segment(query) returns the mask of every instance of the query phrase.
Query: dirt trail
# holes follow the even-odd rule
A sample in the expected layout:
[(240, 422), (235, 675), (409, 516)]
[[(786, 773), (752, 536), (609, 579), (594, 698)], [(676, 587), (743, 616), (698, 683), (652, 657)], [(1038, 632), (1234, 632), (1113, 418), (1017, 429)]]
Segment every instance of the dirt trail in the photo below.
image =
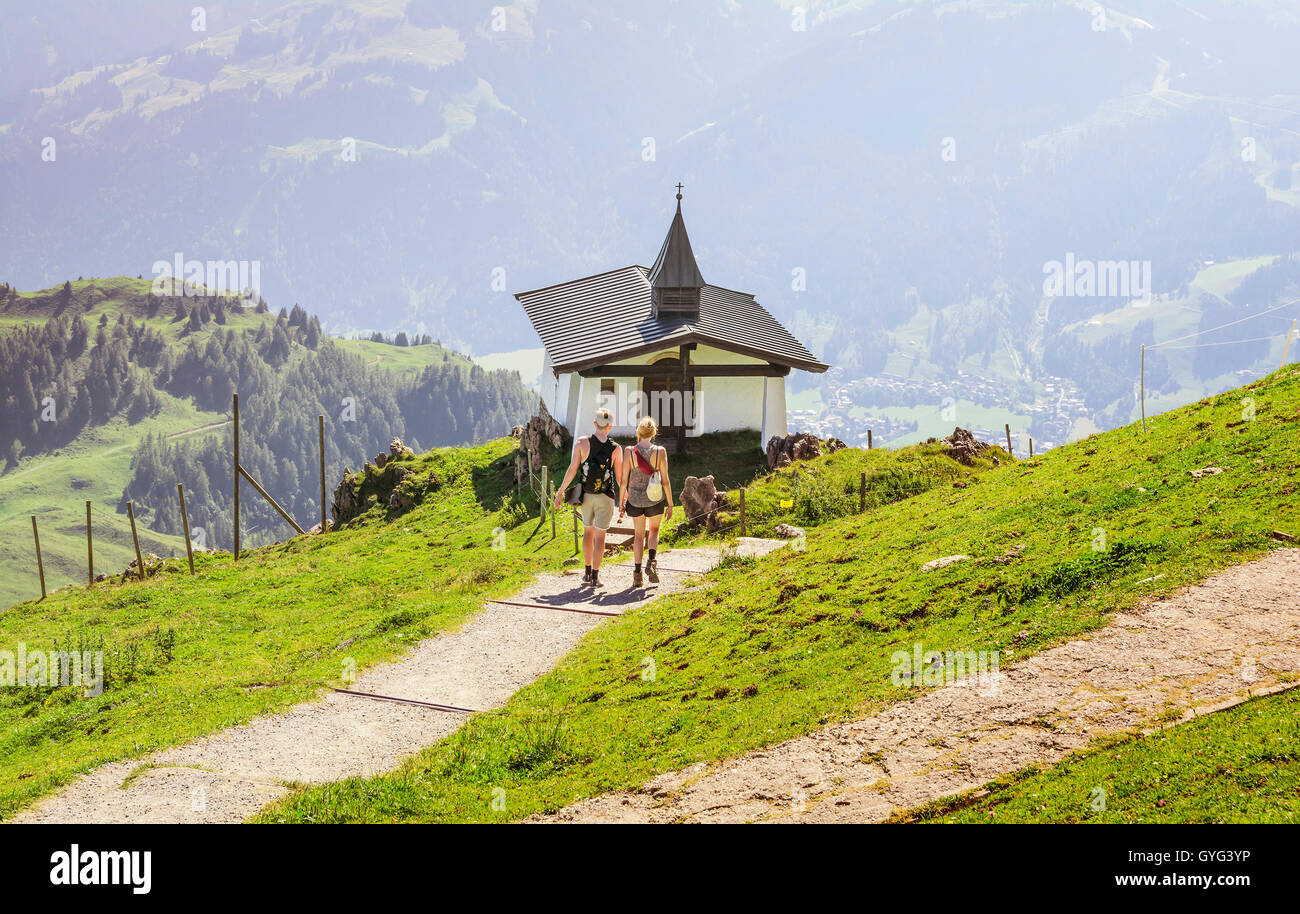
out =
[[(92, 461), (140, 444), (140, 440), (131, 440), (91, 454), (79, 455), (72, 459), (83, 461)], [(27, 468), (7, 475), (0, 475), (0, 480), (9, 481), (24, 477), (31, 473), (44, 469), (50, 469), (58, 466), (55, 462), (48, 460), (39, 460)], [(230, 424), (232, 420), (226, 419), (168, 434), (164, 437), (170, 440), (194, 434), (198, 432), (220, 428)]]
[(1250, 696), (1289, 688), (1300, 671), (1300, 549), (1286, 549), (1224, 572), (1169, 599), (1144, 603), (1086, 638), (1051, 648), (1001, 672), (996, 689), (953, 685), (937, 689), (866, 719), (845, 723), (716, 765), (700, 765), (656, 778), (638, 793), (608, 795), (574, 805), (540, 821), (591, 822), (879, 822), (896, 810), (982, 786), (991, 779), (1035, 763), (1052, 763), (1104, 733), (1159, 726), (1181, 712), (1184, 719), (1238, 703)]
[[(323, 698), (144, 758), (103, 765), (14, 817), (14, 822), (240, 822), (289, 791), (291, 783), (319, 784), (354, 776), (374, 775), (395, 769), (404, 758), (458, 729), (466, 715), (330, 692)], [(587, 632), (609, 617), (488, 603), (459, 629), (425, 640), (403, 659), (366, 670), (351, 689), (477, 710), (501, 707), (514, 692), (546, 673)], [(621, 613), (683, 588), (696, 575), (662, 571), (660, 585), (630, 591), (631, 569), (607, 563), (601, 574), (607, 586), (596, 592), (579, 587), (580, 573), (543, 574), (510, 599), (522, 603), (569, 605)], [(721, 550), (704, 548), (663, 552), (661, 565), (703, 571), (716, 565)], [(764, 554), (784, 543), (752, 540), (740, 546), (742, 554)]]

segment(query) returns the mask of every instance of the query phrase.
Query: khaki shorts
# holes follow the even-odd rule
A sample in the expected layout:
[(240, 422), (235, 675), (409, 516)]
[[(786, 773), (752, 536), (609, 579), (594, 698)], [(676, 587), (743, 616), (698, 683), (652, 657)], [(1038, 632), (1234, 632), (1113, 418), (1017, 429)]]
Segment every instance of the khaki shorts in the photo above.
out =
[(601, 530), (607, 530), (613, 518), (615, 507), (614, 499), (608, 495), (586, 492), (583, 496), (582, 503), (579, 510), (584, 527), (594, 527)]

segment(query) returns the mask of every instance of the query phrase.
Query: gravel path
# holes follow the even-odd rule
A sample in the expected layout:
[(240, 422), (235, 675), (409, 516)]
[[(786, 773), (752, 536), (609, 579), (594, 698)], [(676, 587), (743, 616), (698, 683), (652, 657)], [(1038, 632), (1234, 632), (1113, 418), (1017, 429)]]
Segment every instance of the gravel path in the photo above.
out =
[(996, 689), (947, 685), (868, 718), (839, 725), (716, 765), (700, 765), (653, 779), (641, 792), (607, 795), (573, 805), (542, 821), (623, 822), (879, 822), (895, 811), (981, 786), (994, 778), (1035, 763), (1054, 763), (1099, 735), (1134, 728), (1148, 729), (1239, 703), (1249, 697), (1290, 688), (1300, 670), (1300, 549), (1286, 549), (1224, 572), (1169, 599), (1144, 603), (1089, 637), (1054, 647), (1002, 671)]
[[(14, 817), (14, 822), (240, 822), (287, 793), (293, 783), (315, 784), (391, 771), (406, 757), (458, 729), (466, 715), (330, 692), (321, 699), (141, 759), (105, 764)], [(424, 640), (404, 659), (372, 668), (361, 674), (351, 689), (479, 710), (501, 707), (514, 692), (543, 675), (586, 633), (609, 617), (488, 603), (458, 630)], [(601, 572), (607, 586), (597, 593), (580, 586), (580, 571), (542, 575), (510, 599), (514, 602), (580, 606), (619, 614), (686, 587), (696, 575), (662, 571), (660, 584), (631, 591), (631, 568), (607, 563)], [(721, 553), (716, 547), (662, 552), (660, 565), (702, 571), (715, 566)], [(743, 554), (764, 554), (785, 544), (777, 541), (747, 540), (737, 546)]]

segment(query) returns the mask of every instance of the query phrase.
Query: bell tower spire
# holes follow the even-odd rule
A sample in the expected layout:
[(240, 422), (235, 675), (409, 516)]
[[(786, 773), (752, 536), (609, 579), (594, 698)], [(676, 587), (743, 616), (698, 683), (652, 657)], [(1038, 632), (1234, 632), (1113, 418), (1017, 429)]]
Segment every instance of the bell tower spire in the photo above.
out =
[(677, 207), (666, 237), (650, 272), (652, 290), (653, 314), (656, 318), (674, 316), (697, 316), (700, 308), (700, 291), (705, 283), (697, 265), (683, 219), (681, 205), (683, 184), (678, 182), (676, 195)]

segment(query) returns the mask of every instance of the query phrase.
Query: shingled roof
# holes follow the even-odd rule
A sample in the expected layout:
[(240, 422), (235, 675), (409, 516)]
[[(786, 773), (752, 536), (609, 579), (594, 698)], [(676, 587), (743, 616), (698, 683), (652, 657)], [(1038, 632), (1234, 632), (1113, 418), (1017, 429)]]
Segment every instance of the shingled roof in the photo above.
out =
[(686, 343), (699, 343), (761, 359), (783, 366), (819, 373), (830, 367), (816, 358), (749, 294), (702, 283), (699, 315), (669, 314), (655, 318), (652, 307), (651, 270), (635, 265), (515, 295), (543, 343), (556, 373), (576, 371)]

